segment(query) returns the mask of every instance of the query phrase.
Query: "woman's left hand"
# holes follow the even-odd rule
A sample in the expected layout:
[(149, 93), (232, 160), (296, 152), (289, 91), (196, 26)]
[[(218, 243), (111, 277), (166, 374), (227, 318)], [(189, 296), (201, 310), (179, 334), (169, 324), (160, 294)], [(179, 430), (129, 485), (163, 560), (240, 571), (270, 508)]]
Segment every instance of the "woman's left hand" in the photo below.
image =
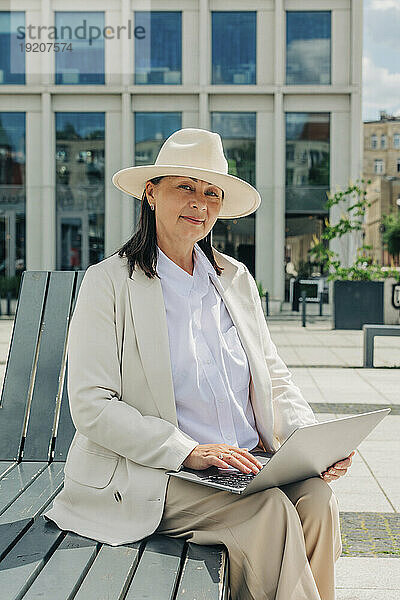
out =
[(328, 482), (335, 480), (342, 476), (346, 474), (347, 470), (352, 463), (352, 456), (356, 453), (353, 451), (349, 456), (345, 458), (334, 464), (325, 471), (320, 475), (321, 478)]

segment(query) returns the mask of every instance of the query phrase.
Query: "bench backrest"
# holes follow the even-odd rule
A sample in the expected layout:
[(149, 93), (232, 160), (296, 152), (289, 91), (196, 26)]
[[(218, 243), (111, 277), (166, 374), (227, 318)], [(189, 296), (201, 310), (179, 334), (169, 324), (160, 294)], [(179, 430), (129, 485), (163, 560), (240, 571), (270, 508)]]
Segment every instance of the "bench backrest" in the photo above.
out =
[(0, 460), (49, 461), (64, 461), (75, 430), (70, 413), (66, 385), (66, 345), (69, 321), (74, 309), (76, 297), (85, 271), (24, 271), (22, 276), (0, 403)]

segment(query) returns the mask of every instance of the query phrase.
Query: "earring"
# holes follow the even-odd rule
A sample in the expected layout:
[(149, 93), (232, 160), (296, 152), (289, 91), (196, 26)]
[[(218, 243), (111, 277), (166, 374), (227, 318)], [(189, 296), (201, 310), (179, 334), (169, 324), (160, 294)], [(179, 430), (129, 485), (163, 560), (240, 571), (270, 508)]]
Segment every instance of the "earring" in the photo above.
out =
[(150, 204), (151, 211), (152, 209), (154, 212), (154, 208), (155, 208), (153, 204)]

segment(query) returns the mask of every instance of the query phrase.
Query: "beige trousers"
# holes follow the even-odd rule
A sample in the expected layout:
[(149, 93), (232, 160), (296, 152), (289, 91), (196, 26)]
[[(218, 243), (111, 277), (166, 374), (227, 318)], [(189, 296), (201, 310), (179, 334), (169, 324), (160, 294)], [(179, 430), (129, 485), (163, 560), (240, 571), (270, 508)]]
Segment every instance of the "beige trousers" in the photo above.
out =
[(225, 544), (229, 555), (229, 580), (232, 600), (335, 600), (335, 585), (334, 566), (342, 551), (338, 505), (336, 497), (329, 484), (317, 476), (298, 482), (268, 489), (246, 496), (239, 495), (186, 481), (170, 476), (168, 484), (163, 515), (156, 532), (187, 540), (199, 544)]

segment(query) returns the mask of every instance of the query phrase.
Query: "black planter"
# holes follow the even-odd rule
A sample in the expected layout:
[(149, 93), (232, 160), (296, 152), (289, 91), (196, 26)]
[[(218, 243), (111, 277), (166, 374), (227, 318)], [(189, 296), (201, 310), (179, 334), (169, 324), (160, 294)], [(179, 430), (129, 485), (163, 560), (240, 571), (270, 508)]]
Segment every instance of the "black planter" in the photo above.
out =
[(363, 324), (384, 324), (384, 281), (357, 281), (335, 280), (333, 283), (333, 305), (334, 329), (362, 329)]

